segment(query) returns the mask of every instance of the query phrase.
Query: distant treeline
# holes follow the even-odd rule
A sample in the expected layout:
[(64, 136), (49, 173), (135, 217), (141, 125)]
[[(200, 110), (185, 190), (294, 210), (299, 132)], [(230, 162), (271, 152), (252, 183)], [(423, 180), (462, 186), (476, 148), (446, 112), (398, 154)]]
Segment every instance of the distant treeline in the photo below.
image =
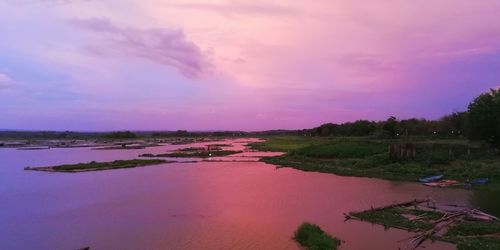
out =
[(302, 132), (317, 136), (372, 136), (378, 138), (395, 138), (407, 136), (420, 136), (440, 138), (467, 138), (472, 140), (485, 141), (500, 148), (500, 89), (491, 89), (490, 92), (482, 94), (476, 98), (470, 103), (466, 112), (456, 112), (445, 116), (438, 120), (412, 119), (399, 120), (394, 117), (391, 117), (385, 121), (373, 121), (361, 120), (339, 124), (328, 123), (307, 131)]
[(480, 95), (470, 103), (466, 112), (456, 112), (445, 116), (438, 120), (414, 119), (399, 120), (395, 117), (390, 117), (384, 121), (375, 121), (361, 120), (339, 124), (328, 123), (312, 129), (292, 130), (272, 130), (256, 132), (229, 131), (190, 132), (185, 130), (169, 131), (139, 131), (93, 132), (78, 132), (66, 131), (62, 132), (52, 131), (0, 131), (0, 139), (121, 139), (175, 137), (231, 136), (261, 136), (284, 135), (323, 136), (370, 136), (376, 138), (395, 138), (420, 136), (438, 138), (468, 138), (472, 140), (485, 141), (500, 148), (500, 89), (492, 89), (488, 92)]
[(185, 130), (171, 131), (161, 131), (157, 132), (147, 131), (124, 131), (102, 132), (86, 132), (64, 131), (20, 131), (6, 130), (4, 131), (0, 131), (0, 139), (28, 139), (32, 140), (43, 139), (51, 139), (55, 140), (70, 139), (78, 140), (79, 139), (127, 139), (146, 138), (181, 137), (193, 137), (216, 136), (244, 136), (251, 135), (254, 133), (250, 133), (241, 131), (224, 131), (202, 132), (189, 132)]
[(446, 138), (463, 137), (467, 135), (467, 112), (457, 112), (437, 120), (415, 119), (411, 119), (399, 120), (395, 117), (391, 117), (385, 121), (375, 121), (361, 120), (339, 124), (329, 123), (322, 125), (309, 131), (312, 135), (319, 136), (372, 136), (384, 139), (395, 138), (401, 136), (421, 136), (441, 138)]

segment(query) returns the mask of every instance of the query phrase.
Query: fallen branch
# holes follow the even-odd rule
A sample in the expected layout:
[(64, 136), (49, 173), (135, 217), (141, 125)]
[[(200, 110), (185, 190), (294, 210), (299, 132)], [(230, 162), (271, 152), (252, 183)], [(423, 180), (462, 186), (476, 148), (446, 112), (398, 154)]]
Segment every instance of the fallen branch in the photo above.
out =
[(431, 200), (429, 199), (421, 199), (419, 200), (415, 199), (415, 200), (389, 205), (384, 206), (375, 208), (372, 207), (371, 210), (374, 211), (378, 211), (392, 208), (397, 207), (405, 207), (413, 205), (417, 205), (425, 202), (429, 202)]

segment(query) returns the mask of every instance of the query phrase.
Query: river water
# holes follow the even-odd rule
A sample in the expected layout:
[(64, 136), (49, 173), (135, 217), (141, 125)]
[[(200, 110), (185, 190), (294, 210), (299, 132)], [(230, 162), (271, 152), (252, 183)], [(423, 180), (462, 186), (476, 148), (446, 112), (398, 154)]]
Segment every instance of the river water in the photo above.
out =
[[(395, 249), (406, 246), (408, 242), (397, 242), (413, 235), (404, 231), (356, 221), (344, 221), (344, 213), (416, 198), (432, 197), (440, 202), (477, 206), (477, 196), (469, 190), (429, 188), (415, 183), (404, 183), (367, 178), (345, 177), (328, 174), (304, 172), (289, 168), (280, 168), (257, 161), (259, 156), (269, 154), (261, 152), (248, 152), (233, 156), (188, 163), (173, 163), (137, 168), (78, 173), (54, 173), (22, 170), (27, 166), (42, 166), (93, 161), (109, 161), (119, 159), (132, 159), (143, 153), (162, 153), (180, 148), (203, 145), (198, 143), (190, 145), (165, 145), (151, 148), (132, 150), (93, 150), (89, 148), (78, 148), (39, 150), (0, 149), (0, 249), (76, 249), (88, 246), (93, 249), (299, 249), (292, 239), (294, 230), (304, 221), (314, 222), (330, 234), (345, 240), (340, 249)], [(248, 139), (237, 139), (211, 143), (232, 143), (235, 149), (243, 149)], [(454, 245), (443, 243), (428, 243), (425, 249), (454, 249)]]

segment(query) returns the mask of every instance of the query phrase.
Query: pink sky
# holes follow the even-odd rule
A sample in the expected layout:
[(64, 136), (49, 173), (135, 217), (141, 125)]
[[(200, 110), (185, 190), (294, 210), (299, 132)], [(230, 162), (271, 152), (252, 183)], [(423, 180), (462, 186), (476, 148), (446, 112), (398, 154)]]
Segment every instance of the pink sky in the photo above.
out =
[(130, 129), (248, 130), (308, 128), (327, 122), (341, 122), (359, 119), (382, 120), (392, 115), (401, 118), (418, 117), (433, 119), (454, 111), (463, 111), (476, 95), (500, 84), (500, 2), (487, 0), (469, 1), (446, 0), (394, 1), (346, 1), (324, 0), (312, 1), (152, 0), (5, 0), (0, 2), (0, 129), (97, 130), (113, 130)]

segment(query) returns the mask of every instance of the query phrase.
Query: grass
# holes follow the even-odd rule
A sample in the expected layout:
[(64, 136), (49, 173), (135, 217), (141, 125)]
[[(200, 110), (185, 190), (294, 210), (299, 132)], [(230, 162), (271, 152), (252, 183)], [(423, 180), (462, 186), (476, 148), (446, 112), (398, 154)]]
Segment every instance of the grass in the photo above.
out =
[(487, 250), (500, 249), (500, 222), (482, 221), (465, 221), (461, 223), (451, 227), (443, 238), (444, 240), (458, 244), (457, 245), (457, 250)]
[(297, 229), (294, 235), (294, 240), (298, 242), (300, 245), (306, 249), (313, 250), (336, 250), (340, 246), (341, 242), (340, 240), (329, 235), (322, 230), (319, 226), (306, 222)]
[(496, 250), (500, 249), (500, 241), (498, 238), (484, 237), (476, 237), (472, 238), (461, 240), (456, 243), (457, 245), (457, 249), (460, 250)]
[(479, 221), (466, 221), (453, 227), (447, 232), (447, 236), (452, 237), (462, 236), (483, 235), (498, 233), (500, 232), (500, 222), (492, 222), (486, 223)]
[(322, 158), (361, 158), (378, 154), (382, 153), (387, 151), (388, 143), (372, 142), (348, 141), (341, 142), (322, 144), (318, 144), (296, 149), (293, 154), (301, 155), (309, 157)]
[(427, 221), (419, 220), (410, 220), (405, 216), (425, 216), (426, 219), (431, 220), (435, 220), (440, 218), (444, 215), (442, 213), (431, 211), (427, 211), (411, 209), (395, 208), (388, 208), (390, 209), (378, 210), (370, 210), (359, 212), (353, 212), (349, 214), (354, 216), (364, 221), (382, 225), (387, 228), (397, 228), (406, 230), (410, 231), (427, 230), (431, 229), (434, 226)]
[(261, 151), (275, 151), (286, 152), (313, 145), (325, 143), (329, 140), (325, 138), (314, 137), (298, 136), (277, 136), (275, 137), (270, 137), (267, 141), (263, 142), (257, 142), (249, 144), (252, 148)]
[(430, 140), (421, 140), (413, 142), (417, 151), (415, 159), (400, 160), (389, 157), (388, 146), (392, 143), (405, 143), (409, 141), (387, 140), (379, 140), (364, 138), (344, 138), (334, 139), (303, 137), (271, 137), (266, 142), (250, 145), (257, 149), (269, 149), (287, 152), (285, 155), (273, 157), (263, 157), (262, 161), (272, 164), (308, 171), (320, 172), (348, 176), (371, 177), (392, 180), (417, 181), (420, 177), (443, 174), (448, 178), (464, 181), (471, 179), (486, 177), (490, 178), (490, 184), (478, 188), (483, 189), (500, 190), (500, 157), (494, 153), (461, 140), (448, 141)]
[(113, 169), (127, 168), (131, 168), (166, 163), (170, 163), (164, 160), (154, 159), (149, 160), (136, 159), (132, 160), (117, 160), (110, 162), (96, 162), (94, 161), (87, 163), (69, 164), (53, 166), (45, 167), (38, 167), (34, 168), (28, 167), (24, 169), (26, 170), (49, 171), (52, 172), (76, 172), (93, 171)]

